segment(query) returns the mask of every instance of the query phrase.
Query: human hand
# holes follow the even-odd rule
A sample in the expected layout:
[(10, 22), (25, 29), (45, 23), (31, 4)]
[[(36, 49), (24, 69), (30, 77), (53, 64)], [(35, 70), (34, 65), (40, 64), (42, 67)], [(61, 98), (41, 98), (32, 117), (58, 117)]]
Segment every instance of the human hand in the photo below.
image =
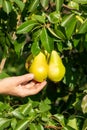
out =
[(10, 95), (23, 97), (36, 94), (42, 90), (45, 86), (46, 85), (46, 81), (44, 81), (40, 83), (34, 81), (33, 78), (34, 80), (34, 75), (32, 74), (24, 74), (26, 75), (18, 76), (10, 77), (0, 80), (0, 94), (5, 94)]

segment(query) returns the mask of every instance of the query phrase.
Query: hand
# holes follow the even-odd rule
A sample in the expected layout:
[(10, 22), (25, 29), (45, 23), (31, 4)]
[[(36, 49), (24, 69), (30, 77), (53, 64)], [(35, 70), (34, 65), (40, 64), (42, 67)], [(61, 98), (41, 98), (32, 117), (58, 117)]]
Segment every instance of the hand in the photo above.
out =
[(34, 80), (34, 75), (32, 74), (27, 74), (20, 76), (10, 77), (0, 80), (0, 94), (6, 94), (10, 95), (23, 97), (36, 94), (42, 90), (45, 86), (46, 85), (46, 81), (44, 81), (40, 83), (34, 81), (33, 78)]

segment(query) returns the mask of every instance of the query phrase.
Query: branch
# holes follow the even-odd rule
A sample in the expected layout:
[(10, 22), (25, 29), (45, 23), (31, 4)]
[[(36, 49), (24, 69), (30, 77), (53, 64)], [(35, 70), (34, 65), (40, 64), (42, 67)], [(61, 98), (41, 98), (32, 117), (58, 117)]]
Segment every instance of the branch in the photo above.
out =
[(4, 58), (1, 60), (0, 67), (0, 73), (1, 73), (4, 67), (6, 60), (6, 58)]

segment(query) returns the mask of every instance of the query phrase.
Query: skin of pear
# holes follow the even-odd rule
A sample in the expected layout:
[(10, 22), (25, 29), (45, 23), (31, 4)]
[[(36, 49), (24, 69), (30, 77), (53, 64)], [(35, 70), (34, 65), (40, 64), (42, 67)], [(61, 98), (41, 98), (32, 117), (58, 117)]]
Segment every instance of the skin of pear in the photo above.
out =
[(40, 52), (34, 59), (29, 69), (29, 72), (34, 74), (34, 78), (37, 82), (41, 82), (45, 80), (47, 78), (48, 72), (48, 66), (45, 55), (41, 52)]
[(57, 52), (53, 50), (51, 54), (48, 68), (48, 77), (51, 81), (56, 82), (57, 82), (61, 81), (65, 74), (65, 66), (64, 66), (60, 57)]

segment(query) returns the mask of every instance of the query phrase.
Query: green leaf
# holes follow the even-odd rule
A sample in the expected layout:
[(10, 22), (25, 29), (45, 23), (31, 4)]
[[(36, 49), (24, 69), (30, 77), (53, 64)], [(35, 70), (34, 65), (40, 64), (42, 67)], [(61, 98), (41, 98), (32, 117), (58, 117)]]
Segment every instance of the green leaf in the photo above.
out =
[(42, 6), (46, 11), (48, 9), (49, 5), (49, 0), (40, 0)]
[(35, 56), (40, 52), (39, 42), (38, 41), (34, 41), (32, 44), (31, 49), (31, 51), (34, 57)]
[(74, 1), (81, 4), (87, 4), (87, 0), (72, 0)]
[(21, 34), (29, 32), (33, 29), (34, 26), (38, 24), (37, 22), (33, 20), (28, 20), (30, 21), (26, 21), (18, 27), (17, 32), (17, 34)]
[(25, 4), (20, 0), (13, 0), (17, 5), (20, 9), (22, 12), (25, 6)]
[(11, 122), (11, 126), (13, 130), (14, 130), (18, 122), (17, 122), (16, 118), (12, 118)]
[(42, 31), (40, 37), (42, 45), (46, 51), (47, 49), (48, 53), (49, 51), (50, 53), (53, 48), (53, 44), (52, 41), (53, 43), (51, 36), (50, 38), (47, 32), (47, 29), (46, 28), (42, 28)]
[(55, 0), (56, 6), (56, 11), (60, 11), (63, 3), (65, 1), (63, 0)]
[(46, 112), (50, 110), (51, 108), (51, 107), (47, 101), (41, 101), (41, 103), (39, 105), (40, 112)]
[(67, 125), (76, 130), (78, 130), (77, 123), (77, 119), (76, 118), (71, 116), (68, 120), (68, 121)]
[(54, 114), (53, 116), (61, 125), (62, 126), (64, 127), (65, 125), (64, 116), (60, 114)]
[(83, 34), (87, 32), (87, 18), (80, 27), (78, 31), (79, 34)]
[(2, 79), (10, 76), (5, 72), (3, 70), (0, 74), (0, 79)]
[(60, 26), (56, 26), (55, 28), (55, 32), (58, 37), (62, 40), (65, 40), (66, 38), (65, 30), (64, 27)]
[(10, 13), (12, 9), (12, 5), (11, 5), (10, 1), (4, 0), (3, 3), (3, 9), (8, 15)]
[(45, 23), (45, 16), (43, 15), (44, 16), (40, 15), (36, 15), (34, 13), (31, 17), (32, 20), (36, 20), (41, 23)]
[(82, 130), (87, 130), (87, 118), (84, 122)]
[(32, 122), (29, 126), (29, 129), (32, 130), (38, 130), (35, 124), (33, 123)]
[(20, 37), (19, 39), (14, 41), (14, 49), (17, 55), (20, 56), (21, 52), (22, 53), (25, 43), (25, 37), (21, 36)]
[(7, 118), (0, 118), (0, 130), (4, 130), (6, 128), (10, 125), (11, 120)]
[(39, 0), (34, 0), (29, 4), (28, 11), (31, 12), (36, 11), (34, 10), (38, 7), (39, 1)]
[(44, 127), (40, 124), (37, 125), (37, 130), (44, 130)]
[(48, 17), (49, 21), (54, 24), (57, 23), (59, 23), (61, 19), (60, 12), (58, 12), (54, 11), (56, 12), (51, 12), (49, 16)]
[(28, 127), (29, 120), (25, 118), (25, 119), (19, 121), (15, 129), (16, 130), (26, 130)]
[(32, 108), (32, 105), (29, 101), (28, 103), (23, 105), (19, 107), (19, 110), (24, 116), (29, 115), (29, 111), (30, 112)]
[(16, 109), (11, 112), (13, 116), (19, 119), (23, 119), (24, 118), (23, 114), (18, 110), (20, 109)]
[(3, 0), (0, 0), (0, 8), (1, 8), (3, 4)]
[(85, 95), (82, 100), (81, 106), (82, 108), (83, 113), (87, 113), (87, 95)]
[(71, 14), (69, 15), (63, 19), (62, 23), (60, 24), (64, 27), (65, 27), (66, 34), (68, 38), (69, 39), (70, 39), (75, 29), (75, 28), (77, 21), (77, 20), (74, 14)]
[(41, 34), (42, 30), (40, 29), (36, 30), (33, 32), (33, 39), (34, 41), (38, 40)]

